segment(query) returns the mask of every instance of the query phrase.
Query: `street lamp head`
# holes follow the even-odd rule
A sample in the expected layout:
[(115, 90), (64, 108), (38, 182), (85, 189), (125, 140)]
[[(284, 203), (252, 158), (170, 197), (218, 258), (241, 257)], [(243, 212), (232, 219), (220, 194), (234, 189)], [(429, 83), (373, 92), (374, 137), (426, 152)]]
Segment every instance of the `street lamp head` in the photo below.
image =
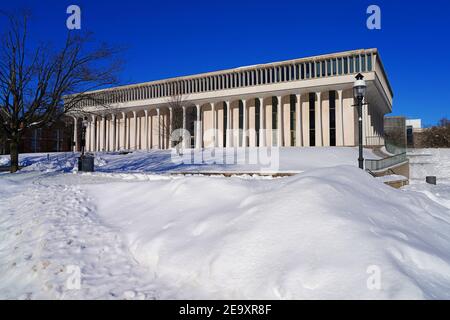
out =
[(355, 77), (356, 79), (355, 83), (354, 81), (353, 92), (354, 98), (359, 101), (362, 101), (364, 98), (366, 91), (366, 84), (364, 78), (363, 80), (364, 76), (360, 73)]
[(87, 128), (88, 124), (87, 116), (86, 118), (85, 116), (82, 122), (82, 124), (83, 128)]

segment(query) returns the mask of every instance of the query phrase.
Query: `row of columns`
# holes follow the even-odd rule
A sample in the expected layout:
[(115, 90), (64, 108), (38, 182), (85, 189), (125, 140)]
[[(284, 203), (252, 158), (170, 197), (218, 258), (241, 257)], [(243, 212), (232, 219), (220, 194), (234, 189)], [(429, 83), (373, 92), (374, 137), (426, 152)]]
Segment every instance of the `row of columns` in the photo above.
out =
[[(127, 117), (126, 112), (121, 112), (123, 124), (123, 132), (119, 132), (119, 119), (112, 113), (108, 140), (106, 130), (107, 121), (105, 115), (101, 116), (100, 126), (100, 137), (97, 137), (98, 115), (92, 115), (87, 127), (86, 140), (86, 149), (90, 151), (113, 151), (130, 148), (130, 128), (129, 123), (131, 119)], [(343, 96), (342, 90), (337, 90), (336, 119), (336, 145), (345, 146), (344, 135)], [(296, 94), (295, 117), (295, 134), (296, 146), (304, 146), (305, 144), (303, 133), (303, 120), (301, 100), (302, 94)], [(324, 146), (323, 136), (322, 105), (322, 100), (321, 91), (316, 93), (317, 100), (315, 111), (316, 146)], [(283, 113), (282, 96), (276, 96), (277, 106), (277, 146), (284, 146)], [(266, 117), (264, 105), (262, 97), (258, 97), (259, 113), (259, 146), (266, 146), (266, 138), (264, 125), (266, 122)], [(230, 100), (223, 101), (226, 114), (226, 147), (233, 147)], [(247, 100), (242, 99), (243, 115), (243, 138), (240, 147), (248, 147), (248, 142), (247, 130), (248, 116)], [(214, 147), (218, 147), (217, 131), (218, 125), (216, 119), (216, 103), (211, 103), (213, 134), (213, 141)], [(144, 110), (145, 119), (144, 124), (144, 140), (143, 149), (149, 149), (149, 109)], [(138, 140), (141, 141), (142, 135), (138, 130), (138, 121), (137, 112), (133, 110), (135, 150), (138, 148)], [(158, 122), (158, 149), (163, 148), (163, 135), (161, 123), (161, 111), (159, 106), (156, 110)], [(196, 125), (194, 134), (195, 142), (195, 148), (199, 149), (203, 146), (201, 125)], [(78, 118), (74, 117), (74, 121), (75, 127), (74, 132), (75, 150), (79, 150), (78, 131)], [(195, 104), (197, 124), (201, 124), (201, 105)], [(169, 132), (172, 132), (173, 107), (168, 107), (169, 111)], [(186, 106), (182, 106), (182, 111), (183, 115), (182, 128), (186, 130)], [(120, 145), (119, 133), (122, 135), (122, 145)]]

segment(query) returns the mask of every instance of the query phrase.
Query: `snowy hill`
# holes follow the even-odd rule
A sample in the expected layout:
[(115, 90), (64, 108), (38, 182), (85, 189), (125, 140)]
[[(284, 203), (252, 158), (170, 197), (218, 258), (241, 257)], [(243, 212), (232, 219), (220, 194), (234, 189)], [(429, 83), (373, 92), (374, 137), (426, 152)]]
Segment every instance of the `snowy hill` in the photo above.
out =
[[(102, 154), (97, 157), (98, 173), (71, 173), (75, 160), (73, 156), (51, 155), (48, 161), (44, 155), (25, 156), (21, 161), (29, 161), (27, 169), (17, 174), (0, 173), (0, 298), (131, 299), (229, 298), (256, 299), (421, 299), (450, 298), (450, 187), (441, 185), (439, 198), (432, 186), (422, 189), (416, 184), (403, 190), (392, 189), (353, 166), (345, 164), (334, 166), (335, 160), (327, 162), (325, 153), (314, 155), (312, 151), (305, 163), (292, 157), (282, 163), (284, 169), (303, 171), (295, 176), (275, 179), (244, 177), (169, 176), (165, 174), (171, 166), (166, 162), (148, 161), (141, 152), (123, 156)], [(74, 289), (67, 285), (72, 267), (80, 268), (81, 288)], [(348, 157), (340, 156), (341, 161), (353, 161), (356, 150), (349, 149)]]
[[(351, 166), (315, 170), (293, 177), (276, 180), (258, 180), (224, 179), (201, 177), (155, 181), (151, 183), (114, 183), (102, 186), (92, 185), (87, 188), (95, 197), (100, 217), (122, 231), (134, 257), (158, 276), (159, 280), (178, 284), (177, 294), (184, 298), (333, 299), (450, 298), (450, 210), (431, 202), (425, 195), (393, 190)], [(381, 272), (381, 290), (368, 290), (368, 269), (377, 266)]]

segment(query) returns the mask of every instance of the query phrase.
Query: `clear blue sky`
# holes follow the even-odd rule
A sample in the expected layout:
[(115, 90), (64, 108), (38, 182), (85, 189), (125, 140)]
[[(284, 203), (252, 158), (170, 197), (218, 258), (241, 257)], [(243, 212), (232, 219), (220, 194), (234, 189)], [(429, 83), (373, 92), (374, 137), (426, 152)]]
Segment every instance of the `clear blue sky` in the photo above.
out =
[[(166, 1), (145, 1), (127, 0), (103, 1), (57, 0), (35, 1), (15, 0), (1, 3), (2, 9), (11, 10), (22, 8), (31, 8), (33, 13), (32, 32), (36, 39), (58, 43), (66, 33), (66, 7), (71, 4), (80, 5), (82, 12), (82, 30), (94, 32), (96, 39), (115, 44), (127, 46), (122, 82), (132, 83), (281, 60), (353, 49), (375, 47), (379, 50), (394, 92), (394, 115), (405, 115), (411, 118), (422, 118), (425, 124), (433, 124), (442, 117), (450, 117), (450, 82), (448, 76), (450, 69), (449, 35), (450, 31), (450, 0), (410, 1), (393, 0), (385, 1), (346, 0), (342, 1), (323, 0), (319, 1), (252, 0)], [(382, 31), (371, 31), (366, 28), (366, 8), (371, 4), (380, 5), (382, 14)]]

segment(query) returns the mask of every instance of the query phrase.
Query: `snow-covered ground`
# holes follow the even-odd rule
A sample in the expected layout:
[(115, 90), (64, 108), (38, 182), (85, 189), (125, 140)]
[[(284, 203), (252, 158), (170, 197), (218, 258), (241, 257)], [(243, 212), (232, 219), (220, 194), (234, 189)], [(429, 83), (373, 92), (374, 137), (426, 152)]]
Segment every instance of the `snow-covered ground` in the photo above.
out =
[[(423, 193), (432, 200), (447, 207), (450, 207), (450, 149), (412, 149), (408, 151), (408, 157), (410, 161), (410, 186), (405, 187), (406, 190), (411, 190)], [(430, 185), (425, 183), (426, 176), (437, 176), (437, 185)]]
[[(0, 173), (0, 298), (61, 298), (162, 299), (173, 298), (332, 299), (450, 298), (450, 185), (426, 186), (417, 182), (402, 190), (393, 189), (355, 167), (357, 149), (307, 148), (301, 149), (281, 149), (279, 170), (302, 172), (294, 176), (274, 179), (245, 177), (171, 176), (166, 173), (173, 171), (203, 170), (212, 171), (257, 170), (253, 165), (179, 165), (172, 162), (167, 152), (138, 152), (128, 155), (100, 154), (96, 156), (97, 173), (74, 173), (75, 157), (69, 154), (33, 155), (22, 155), (21, 162), (27, 166), (18, 174)], [(74, 288), (74, 270), (80, 270), (81, 286)]]
[(408, 151), (408, 157), (410, 161), (411, 175), (412, 183), (424, 182), (426, 176), (437, 176), (438, 182), (450, 183), (450, 149), (412, 149)]
[[(247, 148), (245, 155), (242, 149), (229, 149), (223, 154), (218, 153), (214, 154), (210, 148), (203, 152), (188, 150), (181, 156), (177, 156), (174, 151), (166, 150), (136, 151), (128, 154), (110, 153), (99, 152), (95, 154), (95, 164), (97, 172), (123, 172), (127, 173), (148, 172), (152, 173), (212, 171), (235, 171), (239, 172), (246, 171), (252, 172), (269, 171), (281, 171), (298, 172), (316, 168), (329, 167), (339, 165), (355, 165), (357, 160), (357, 148), (323, 147), (325, 148), (277, 148), (269, 149)], [(69, 172), (75, 167), (76, 159), (79, 154), (69, 153), (53, 153), (21, 154), (19, 158), (20, 165), (26, 167), (21, 171), (62, 171)], [(370, 159), (375, 159), (379, 158), (368, 149), (364, 149), (364, 157)], [(0, 155), (0, 163), (9, 164), (9, 156)]]

